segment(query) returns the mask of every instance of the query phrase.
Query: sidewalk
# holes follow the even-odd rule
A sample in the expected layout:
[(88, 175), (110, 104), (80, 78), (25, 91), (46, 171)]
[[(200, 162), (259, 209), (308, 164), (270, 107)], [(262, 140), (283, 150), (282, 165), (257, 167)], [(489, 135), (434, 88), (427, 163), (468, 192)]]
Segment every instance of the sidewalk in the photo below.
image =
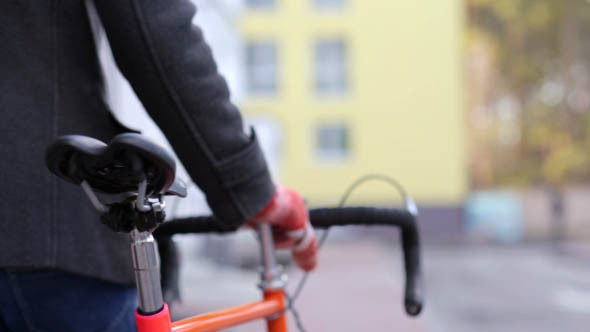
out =
[[(423, 252), (423, 264), (426, 281), (426, 297), (425, 310), (418, 319), (408, 318), (402, 309), (403, 276), (401, 254), (398, 243), (383, 241), (390, 236), (385, 234), (379, 238), (369, 237), (355, 240), (333, 237), (321, 251), (319, 269), (310, 276), (308, 283), (296, 305), (308, 332), (398, 332), (473, 332), (519, 332), (526, 331), (549, 332), (559, 331), (586, 332), (590, 323), (590, 266), (588, 262), (590, 247), (580, 243), (570, 243), (557, 248), (551, 243), (534, 243), (511, 245), (494, 245), (459, 243), (444, 245), (427, 245)], [(256, 285), (258, 277), (254, 270), (242, 270), (229, 266), (221, 267), (196, 254), (197, 250), (193, 248), (194, 255), (185, 255), (182, 273), (182, 290), (185, 300), (184, 314), (191, 315), (258, 300), (260, 295)], [(262, 321), (231, 330), (239, 332), (264, 332)], [(289, 273), (290, 278), (289, 289), (293, 290), (302, 273), (293, 269)], [(296, 332), (292, 317), (288, 316), (292, 332)], [(177, 317), (184, 313), (177, 311)]]

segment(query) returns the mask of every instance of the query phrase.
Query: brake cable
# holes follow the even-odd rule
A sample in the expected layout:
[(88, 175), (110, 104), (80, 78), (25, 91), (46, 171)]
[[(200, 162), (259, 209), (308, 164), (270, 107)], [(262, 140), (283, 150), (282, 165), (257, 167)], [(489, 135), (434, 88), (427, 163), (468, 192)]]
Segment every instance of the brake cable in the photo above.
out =
[[(397, 189), (403, 200), (405, 201), (407, 206), (408, 198), (406, 191), (400, 183), (391, 177), (383, 174), (369, 174), (359, 178), (348, 187), (341, 198), (337, 207), (342, 208), (346, 203), (351, 195), (360, 185), (372, 180), (380, 181), (388, 184)], [(285, 292), (287, 299), (287, 308), (285, 309), (290, 311), (297, 327), (300, 332), (306, 332), (298, 311), (294, 306), (295, 302), (298, 298), (307, 282), (309, 276), (309, 272), (304, 272), (295, 289), (292, 296), (286, 289)], [(318, 244), (318, 255), (321, 248), (322, 248), (328, 237), (330, 228), (323, 231)]]

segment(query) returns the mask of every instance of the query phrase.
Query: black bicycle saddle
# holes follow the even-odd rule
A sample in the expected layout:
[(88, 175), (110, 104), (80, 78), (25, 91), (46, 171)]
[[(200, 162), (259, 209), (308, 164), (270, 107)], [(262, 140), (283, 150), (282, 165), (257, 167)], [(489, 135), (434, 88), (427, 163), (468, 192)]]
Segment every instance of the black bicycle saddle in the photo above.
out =
[(175, 180), (175, 161), (169, 152), (141, 135), (134, 133), (124, 133), (115, 137), (107, 144), (99, 140), (85, 136), (77, 135), (68, 135), (60, 137), (46, 149), (45, 161), (49, 170), (64, 180), (78, 185), (85, 181), (96, 191), (108, 194), (117, 194), (129, 192), (136, 192), (139, 184), (143, 181), (147, 181), (146, 195), (172, 194), (184, 197), (186, 193), (186, 186), (179, 180)]

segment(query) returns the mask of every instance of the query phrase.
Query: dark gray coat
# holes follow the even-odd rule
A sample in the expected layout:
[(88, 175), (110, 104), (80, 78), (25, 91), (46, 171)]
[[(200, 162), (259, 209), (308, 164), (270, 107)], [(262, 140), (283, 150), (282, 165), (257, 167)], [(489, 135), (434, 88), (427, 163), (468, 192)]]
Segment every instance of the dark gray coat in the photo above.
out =
[[(126, 129), (114, 121), (103, 99), (103, 86), (93, 38), (83, 0), (0, 0), (0, 185), (0, 268), (54, 268), (122, 283), (133, 283), (127, 235), (113, 233), (103, 226), (80, 189), (57, 179), (44, 167), (44, 149), (48, 143), (63, 134), (82, 134), (106, 140)], [(95, 5), (109, 39), (117, 64), (150, 114), (163, 131), (194, 180), (206, 194), (208, 202), (217, 217), (229, 224), (238, 225), (262, 209), (275, 191), (255, 135), (244, 134), (239, 111), (230, 103), (228, 89), (224, 80), (218, 73), (209, 48), (204, 41), (200, 30), (191, 24), (195, 8), (186, 0), (95, 0)]]

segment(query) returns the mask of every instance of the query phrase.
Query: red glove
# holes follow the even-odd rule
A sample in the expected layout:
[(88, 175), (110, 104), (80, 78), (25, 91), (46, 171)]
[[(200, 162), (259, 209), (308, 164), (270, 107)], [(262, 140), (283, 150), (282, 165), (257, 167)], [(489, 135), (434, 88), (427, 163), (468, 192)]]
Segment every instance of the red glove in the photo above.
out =
[(285, 187), (277, 186), (276, 191), (271, 201), (262, 211), (252, 218), (251, 223), (268, 223), (272, 226), (275, 245), (278, 248), (291, 248), (292, 253), (295, 263), (302, 269), (306, 271), (310, 271), (314, 269), (317, 263), (318, 242), (310, 223), (307, 209), (302, 198), (294, 191)]

